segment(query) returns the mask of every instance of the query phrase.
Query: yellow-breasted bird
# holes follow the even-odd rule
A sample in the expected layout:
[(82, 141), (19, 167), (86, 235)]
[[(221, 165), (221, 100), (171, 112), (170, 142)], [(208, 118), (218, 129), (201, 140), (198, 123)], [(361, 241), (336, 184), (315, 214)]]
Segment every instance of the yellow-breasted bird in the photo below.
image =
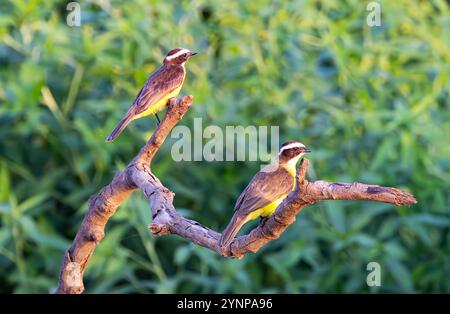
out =
[(257, 219), (259, 217), (269, 217), (283, 200), (295, 187), (296, 165), (297, 161), (306, 153), (311, 152), (304, 144), (295, 141), (291, 141), (283, 144), (280, 149), (277, 159), (272, 164), (267, 166), (257, 173), (241, 194), (238, 199), (235, 205), (234, 213), (230, 222), (223, 232), (218, 245), (222, 248), (228, 247), (238, 232), (245, 223), (251, 220)]
[(184, 65), (187, 60), (192, 56), (198, 54), (184, 48), (177, 48), (168, 52), (164, 59), (163, 64), (153, 73), (149, 77), (142, 88), (139, 92), (130, 108), (123, 118), (106, 139), (107, 142), (112, 141), (122, 132), (131, 121), (151, 114), (155, 114), (166, 106), (170, 98), (177, 97), (182, 87), (185, 77), (186, 71)]

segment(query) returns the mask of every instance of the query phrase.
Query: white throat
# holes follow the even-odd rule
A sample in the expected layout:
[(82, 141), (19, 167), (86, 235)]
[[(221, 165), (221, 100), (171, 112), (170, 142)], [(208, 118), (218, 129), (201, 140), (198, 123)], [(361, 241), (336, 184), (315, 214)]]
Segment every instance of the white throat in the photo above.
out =
[(302, 153), (288, 161), (287, 164), (289, 168), (295, 171), (296, 169), (296, 165), (298, 161), (304, 154), (305, 153)]

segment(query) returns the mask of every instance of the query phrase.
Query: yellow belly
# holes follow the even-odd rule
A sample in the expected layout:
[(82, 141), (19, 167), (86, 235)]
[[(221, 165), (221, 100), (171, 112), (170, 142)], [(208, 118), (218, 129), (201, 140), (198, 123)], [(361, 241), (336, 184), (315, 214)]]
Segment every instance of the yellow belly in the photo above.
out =
[(147, 109), (141, 113), (135, 116), (134, 116), (133, 120), (153, 114), (155, 114), (164, 108), (167, 104), (169, 99), (178, 96), (182, 86), (180, 86), (180, 87), (176, 89), (169, 94), (162, 98), (158, 101), (153, 104), (149, 105), (148, 109)]
[[(276, 209), (287, 196), (289, 194), (285, 194), (273, 202), (265, 206), (250, 213), (246, 220), (246, 222), (256, 219), (259, 217), (268, 217), (273, 214)], [(295, 182), (296, 170), (295, 165), (287, 165), (289, 166), (285, 168), (292, 176), (293, 184), (294, 182), (293, 189), (295, 186)]]
[(273, 214), (276, 209), (278, 206), (284, 199), (287, 195), (287, 194), (281, 197), (273, 202), (261, 208), (254, 211), (247, 217), (247, 221), (248, 221), (256, 219), (261, 216), (263, 217), (267, 217)]

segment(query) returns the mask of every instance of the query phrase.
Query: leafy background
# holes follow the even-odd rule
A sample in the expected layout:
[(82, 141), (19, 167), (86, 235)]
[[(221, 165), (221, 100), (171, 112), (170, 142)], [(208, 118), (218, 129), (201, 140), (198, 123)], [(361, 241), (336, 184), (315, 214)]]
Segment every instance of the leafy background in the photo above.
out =
[[(382, 1), (382, 27), (369, 27), (366, 23), (368, 1), (202, 1), (127, 1), (101, 0), (81, 1), (82, 27), (66, 26), (67, 1), (45, 0), (11, 0), (0, 5), (0, 293), (46, 293), (55, 290), (62, 253), (68, 248), (87, 209), (87, 199), (111, 179), (115, 172), (128, 163), (151, 133), (155, 119), (136, 120), (112, 145), (103, 140), (122, 116), (149, 73), (157, 67), (168, 50), (179, 45), (202, 53), (187, 63), (188, 75), (182, 94), (193, 94), (196, 102), (181, 124), (191, 126), (195, 117), (203, 118), (203, 125), (280, 125), (281, 141), (299, 139), (313, 149), (310, 179), (346, 181), (354, 180), (398, 187), (414, 192), (418, 205), (396, 208), (386, 204), (338, 201), (318, 203), (305, 209), (283, 235), (256, 254), (247, 255), (242, 261), (226, 259), (177, 237), (152, 238), (146, 227), (151, 220), (147, 202), (136, 192), (108, 223), (106, 237), (99, 245), (85, 275), (86, 293), (237, 292), (257, 293), (364, 292), (450, 292), (450, 115), (449, 92), (450, 55), (449, 6), (447, 1)], [(236, 198), (259, 167), (259, 162), (174, 162), (170, 155), (172, 139), (160, 150), (152, 169), (176, 194), (175, 205), (183, 213), (218, 231), (224, 229)], [(368, 288), (366, 265), (373, 260), (381, 264), (382, 287)]]

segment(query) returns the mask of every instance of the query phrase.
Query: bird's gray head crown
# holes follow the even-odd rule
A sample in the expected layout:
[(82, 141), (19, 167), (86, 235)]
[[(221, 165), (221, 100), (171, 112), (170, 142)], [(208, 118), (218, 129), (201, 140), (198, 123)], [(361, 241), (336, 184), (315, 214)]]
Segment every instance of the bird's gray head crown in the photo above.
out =
[(166, 57), (164, 59), (164, 63), (167, 64), (183, 64), (192, 56), (196, 55), (197, 53), (191, 51), (185, 48), (175, 48), (167, 53)]
[(280, 161), (288, 161), (306, 153), (311, 152), (311, 150), (309, 149), (303, 144), (299, 142), (295, 141), (289, 141), (281, 145), (280, 150), (278, 154)]

